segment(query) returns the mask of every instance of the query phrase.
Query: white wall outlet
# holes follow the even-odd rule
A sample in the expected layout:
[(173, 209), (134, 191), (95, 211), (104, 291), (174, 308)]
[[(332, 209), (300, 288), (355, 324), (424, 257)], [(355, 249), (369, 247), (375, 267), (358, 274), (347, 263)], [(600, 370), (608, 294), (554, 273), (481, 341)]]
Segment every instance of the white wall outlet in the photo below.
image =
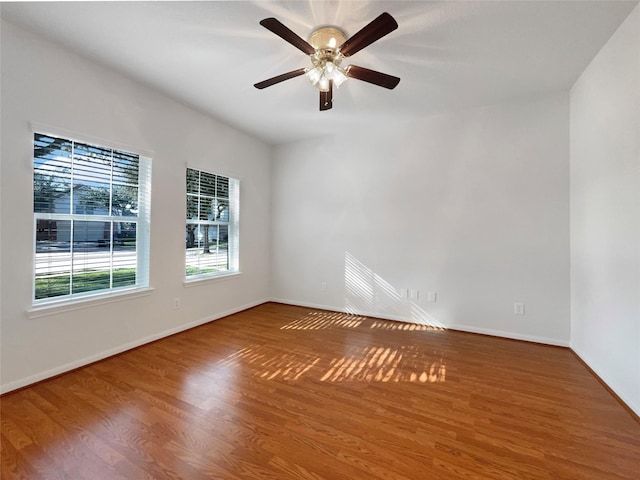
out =
[(181, 301), (180, 297), (175, 297), (173, 301), (174, 309), (180, 309), (181, 307)]
[(523, 303), (514, 303), (514, 314), (517, 315), (525, 315), (525, 304)]
[(321, 285), (321, 290), (322, 292), (326, 292), (327, 290), (327, 284), (326, 282), (322, 282)]
[(413, 300), (418, 300), (419, 298), (419, 291), (417, 290), (411, 289), (410, 292), (410, 299)]
[(427, 302), (430, 303), (436, 303), (437, 299), (437, 292), (433, 291), (429, 291), (428, 293), (427, 291)]
[(401, 288), (400, 291), (400, 298), (408, 298), (408, 290), (405, 288)]

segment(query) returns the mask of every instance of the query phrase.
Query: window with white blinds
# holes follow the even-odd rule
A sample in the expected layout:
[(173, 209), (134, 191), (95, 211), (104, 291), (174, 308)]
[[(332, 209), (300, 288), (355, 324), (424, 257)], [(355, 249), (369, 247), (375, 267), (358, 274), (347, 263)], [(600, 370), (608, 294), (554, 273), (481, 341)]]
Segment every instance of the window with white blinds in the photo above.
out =
[(93, 294), (148, 287), (151, 160), (136, 154), (39, 133), (34, 133), (34, 174), (33, 178), (35, 247), (34, 305), (86, 297)]
[(185, 236), (186, 250), (185, 273), (187, 278), (192, 279), (203, 278), (237, 272), (239, 263), (238, 252), (239, 180), (190, 168), (186, 170), (186, 229)]

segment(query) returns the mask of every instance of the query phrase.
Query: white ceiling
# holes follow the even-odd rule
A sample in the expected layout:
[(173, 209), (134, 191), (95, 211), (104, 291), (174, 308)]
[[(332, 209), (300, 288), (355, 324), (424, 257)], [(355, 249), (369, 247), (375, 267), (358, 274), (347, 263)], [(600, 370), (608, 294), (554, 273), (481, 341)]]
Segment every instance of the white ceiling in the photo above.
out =
[[(273, 144), (341, 131), (463, 109), (568, 89), (638, 1), (439, 1), (306, 1), (124, 2), (2, 3), (2, 18), (39, 33), (109, 67), (155, 87), (185, 103)], [(258, 24), (261, 19), (274, 16), (305, 39), (316, 25), (335, 24), (351, 35), (386, 10), (398, 21), (399, 29), (346, 60), (343, 65), (354, 64), (401, 77), (400, 85), (392, 91), (352, 79), (334, 93), (333, 110), (318, 112), (318, 92), (302, 76), (262, 90), (254, 89), (253, 83), (311, 64), (304, 54)]]

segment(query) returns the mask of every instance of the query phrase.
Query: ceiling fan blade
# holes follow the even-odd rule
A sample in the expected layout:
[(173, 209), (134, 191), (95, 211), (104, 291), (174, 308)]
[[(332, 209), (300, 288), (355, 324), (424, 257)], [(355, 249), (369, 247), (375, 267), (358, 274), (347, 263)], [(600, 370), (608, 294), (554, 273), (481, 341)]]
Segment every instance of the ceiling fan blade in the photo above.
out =
[(304, 74), (306, 69), (305, 68), (301, 68), (296, 70), (282, 74), (260, 82), (254, 84), (254, 87), (258, 89), (263, 89), (267, 87), (271, 86), (284, 81)]
[(329, 82), (329, 90), (325, 92), (320, 91), (320, 111), (328, 110), (332, 108), (332, 92), (333, 82), (331, 79)]
[(259, 22), (264, 27), (305, 53), (311, 55), (315, 53), (315, 49), (307, 42), (275, 18), (266, 18)]
[(401, 78), (354, 65), (350, 65), (346, 70), (346, 75), (351, 78), (353, 78), (389, 89), (394, 89), (400, 81)]
[(346, 57), (352, 55), (383, 37), (399, 27), (394, 18), (389, 13), (385, 12), (379, 16), (343, 43), (338, 50)]

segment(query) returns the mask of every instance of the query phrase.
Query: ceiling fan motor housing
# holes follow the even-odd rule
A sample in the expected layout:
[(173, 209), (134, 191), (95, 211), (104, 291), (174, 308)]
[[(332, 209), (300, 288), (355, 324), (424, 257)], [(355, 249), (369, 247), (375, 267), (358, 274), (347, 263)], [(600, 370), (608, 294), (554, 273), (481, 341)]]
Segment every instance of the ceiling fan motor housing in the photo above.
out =
[(317, 50), (332, 50), (334, 51), (346, 41), (346, 35), (344, 31), (334, 26), (321, 26), (314, 29), (311, 33), (309, 39), (309, 44)]
[(311, 55), (313, 64), (322, 68), (326, 62), (331, 62), (338, 65), (343, 58), (338, 49), (347, 39), (345, 32), (334, 26), (322, 26), (314, 29), (309, 36), (309, 44), (316, 50), (315, 54)]

